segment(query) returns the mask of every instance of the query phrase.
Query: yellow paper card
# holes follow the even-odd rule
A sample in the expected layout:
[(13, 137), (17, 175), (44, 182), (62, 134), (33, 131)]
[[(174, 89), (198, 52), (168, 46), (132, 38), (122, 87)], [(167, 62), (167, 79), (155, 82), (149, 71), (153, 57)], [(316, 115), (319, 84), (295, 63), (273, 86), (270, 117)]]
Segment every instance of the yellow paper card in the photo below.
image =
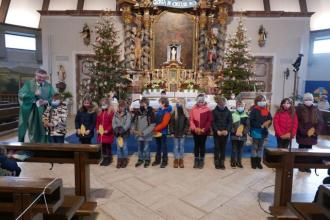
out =
[(244, 125), (241, 125), (238, 127), (236, 132), (240, 134), (242, 134), (244, 129)]
[(83, 137), (86, 133), (86, 127), (82, 124), (80, 128), (80, 132)]
[(124, 145), (124, 142), (122, 137), (118, 137), (117, 140), (118, 145), (121, 149)]
[(99, 132), (102, 137), (104, 133), (104, 129), (103, 125), (99, 125)]

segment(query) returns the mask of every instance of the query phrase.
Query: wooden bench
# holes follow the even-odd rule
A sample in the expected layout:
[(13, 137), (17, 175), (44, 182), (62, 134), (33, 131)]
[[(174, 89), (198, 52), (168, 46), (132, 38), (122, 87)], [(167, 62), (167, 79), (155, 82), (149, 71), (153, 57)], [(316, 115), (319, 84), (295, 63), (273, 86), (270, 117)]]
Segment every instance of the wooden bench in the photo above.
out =
[(72, 219), (77, 212), (77, 211), (82, 205), (84, 201), (84, 198), (81, 196), (64, 196), (64, 201), (62, 204), (55, 213), (48, 215), (49, 214), (44, 214), (44, 216), (43, 216), (45, 220), (68, 220)]
[[(56, 212), (63, 202), (63, 184), (61, 179), (45, 178), (32, 178), (10, 177), (0, 177), (0, 212), (1, 220), (10, 219), (16, 219), (38, 196), (44, 192), (47, 200), (48, 211), (52, 214)], [(33, 219), (33, 217), (39, 213), (47, 213), (47, 209), (42, 195), (31, 208), (27, 210), (21, 219), (26, 220)]]
[(330, 169), (330, 149), (293, 149), (290, 153), (288, 149), (278, 149), (265, 148), (265, 156), (263, 162), (267, 167), (276, 169), (275, 184), (274, 201), (274, 205), (270, 207), (270, 211), (275, 215), (281, 215), (281, 210), (285, 210), (288, 202), (291, 202), (292, 193), (293, 173), (293, 168), (299, 168), (303, 169), (307, 168), (311, 168)]
[(19, 108), (19, 104), (17, 103), (2, 103), (4, 104), (0, 104), (0, 132), (5, 131), (6, 131), (17, 128), (18, 126)]
[[(31, 152), (33, 156), (21, 162), (55, 163), (65, 163), (74, 164), (75, 186), (75, 195), (84, 197), (84, 203), (82, 207), (94, 207), (93, 210), (88, 210), (88, 213), (93, 214), (96, 206), (96, 202), (90, 200), (90, 164), (99, 164), (101, 159), (100, 145), (74, 144), (43, 144), (12, 142), (0, 142), (0, 145), (8, 150), (14, 150), (27, 151)], [(87, 213), (86, 209), (78, 211), (78, 213)]]

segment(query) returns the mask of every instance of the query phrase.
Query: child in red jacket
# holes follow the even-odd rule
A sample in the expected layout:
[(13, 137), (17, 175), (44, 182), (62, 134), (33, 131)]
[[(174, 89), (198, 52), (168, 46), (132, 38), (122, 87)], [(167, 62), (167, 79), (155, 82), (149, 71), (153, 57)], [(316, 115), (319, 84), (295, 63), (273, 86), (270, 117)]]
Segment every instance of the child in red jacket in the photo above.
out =
[(109, 103), (108, 99), (103, 99), (100, 101), (101, 111), (97, 116), (96, 125), (96, 129), (98, 136), (98, 142), (102, 144), (102, 151), (103, 159), (100, 165), (103, 166), (107, 166), (111, 164), (112, 160), (112, 146), (111, 146), (114, 140), (114, 134), (112, 126), (112, 122), (114, 115), (113, 109), (112, 108), (109, 104)]
[(194, 138), (194, 154), (195, 158), (193, 167), (196, 168), (202, 169), (204, 166), (205, 151), (206, 145), (205, 147), (207, 137), (211, 130), (212, 114), (211, 110), (207, 107), (207, 104), (205, 100), (205, 95), (203, 94), (198, 94), (195, 106), (191, 109), (190, 114), (190, 128)]
[(295, 137), (297, 131), (298, 123), (297, 115), (296, 115), (294, 107), (291, 99), (287, 98), (286, 98), (281, 101), (281, 103), (280, 108), (279, 108), (274, 117), (274, 125), (275, 133), (277, 140), (277, 144), (278, 148), (288, 148), (289, 145), (291, 140)]

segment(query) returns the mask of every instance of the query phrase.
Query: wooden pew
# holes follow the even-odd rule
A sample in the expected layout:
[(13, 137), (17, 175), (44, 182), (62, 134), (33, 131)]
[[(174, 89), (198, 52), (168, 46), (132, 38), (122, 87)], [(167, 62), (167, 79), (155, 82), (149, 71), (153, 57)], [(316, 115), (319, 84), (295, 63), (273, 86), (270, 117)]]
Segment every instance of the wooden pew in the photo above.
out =
[(267, 167), (276, 169), (275, 184), (274, 201), (274, 205), (270, 209), (271, 213), (275, 215), (281, 215), (286, 209), (287, 203), (291, 201), (292, 192), (293, 172), (293, 168), (317, 168), (326, 169), (330, 168), (330, 150), (326, 149), (292, 149), (292, 153), (287, 149), (275, 149), (265, 148), (265, 156), (263, 162)]
[(18, 126), (19, 108), (19, 104), (17, 103), (4, 103), (0, 104), (0, 132), (5, 131), (6, 131), (17, 128)]
[[(59, 208), (63, 202), (63, 184), (61, 179), (45, 178), (32, 178), (10, 177), (0, 177), (0, 212), (1, 220), (12, 219), (16, 219), (42, 192), (45, 192), (49, 214), (54, 214)], [(22, 216), (21, 220), (28, 220), (32, 218), (39, 213), (47, 213), (46, 206), (44, 202), (43, 197), (40, 197), (34, 205)]]
[(83, 213), (93, 213), (96, 206), (96, 202), (90, 201), (90, 164), (99, 164), (101, 159), (100, 145), (72, 144), (43, 144), (12, 142), (0, 142), (0, 145), (8, 150), (13, 150), (28, 151), (33, 153), (33, 156), (21, 162), (29, 162), (52, 163), (67, 163), (74, 164), (75, 186), (75, 195), (84, 197), (84, 203), (81, 208), (87, 208), (84, 210), (78, 210), (78, 214)]
[(289, 209), (297, 216), (297, 219), (316, 220), (326, 220), (330, 219), (330, 185), (321, 185), (319, 188), (319, 192), (317, 201), (314, 203), (303, 203), (297, 202), (288, 204)]

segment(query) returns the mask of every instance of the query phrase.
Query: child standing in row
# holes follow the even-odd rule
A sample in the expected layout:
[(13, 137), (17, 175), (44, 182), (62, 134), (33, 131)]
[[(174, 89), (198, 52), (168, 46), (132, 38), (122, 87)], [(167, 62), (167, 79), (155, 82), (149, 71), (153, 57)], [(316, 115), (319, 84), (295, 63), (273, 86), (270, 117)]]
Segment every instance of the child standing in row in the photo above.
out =
[(167, 138), (168, 129), (168, 125), (171, 117), (169, 109), (169, 100), (165, 97), (161, 97), (159, 101), (160, 105), (160, 107), (158, 110), (156, 114), (156, 125), (154, 129), (156, 142), (157, 144), (157, 150), (155, 158), (155, 160), (152, 164), (152, 166), (155, 166), (161, 164), (160, 166), (161, 168), (165, 168), (167, 166), (168, 162)]
[(277, 139), (277, 147), (280, 148), (288, 148), (289, 145), (291, 140), (295, 137), (297, 131), (298, 123), (297, 115), (296, 115), (294, 107), (291, 99), (287, 98), (286, 98), (281, 101), (280, 107), (276, 113), (275, 114), (274, 119), (274, 123), (275, 135)]
[(270, 126), (272, 122), (272, 118), (271, 114), (268, 109), (266, 99), (263, 95), (260, 95), (255, 98), (254, 105), (251, 111), (249, 116), (250, 120), (250, 127), (251, 127), (250, 131), (253, 141), (252, 145), (251, 166), (254, 169), (258, 168), (261, 169), (263, 168), (261, 164), (261, 159), (263, 156), (264, 145), (264, 141), (268, 136), (268, 129)]
[(149, 101), (147, 98), (143, 97), (140, 102), (140, 109), (136, 111), (135, 112), (133, 120), (132, 133), (135, 134), (138, 140), (139, 145), (138, 152), (138, 160), (135, 166), (138, 167), (144, 163), (144, 167), (147, 168), (150, 164), (150, 151), (149, 144), (152, 140), (154, 127), (155, 127), (155, 117), (152, 109), (149, 105)]
[(98, 143), (102, 143), (102, 151), (103, 159), (100, 165), (103, 166), (107, 166), (111, 164), (112, 162), (112, 144), (114, 140), (114, 134), (112, 126), (112, 122), (114, 114), (112, 107), (109, 104), (109, 100), (105, 98), (100, 100), (100, 104), (101, 108), (101, 112), (98, 114), (96, 122), (96, 129), (98, 136)]
[(91, 139), (93, 138), (96, 121), (96, 113), (91, 100), (89, 97), (85, 97), (82, 103), (82, 107), (79, 109), (75, 118), (75, 125), (76, 133), (80, 140), (81, 144), (91, 144)]
[(112, 123), (113, 130), (116, 137), (117, 151), (117, 168), (125, 168), (128, 164), (128, 151), (127, 144), (130, 132), (131, 122), (131, 115), (127, 110), (127, 104), (125, 101), (121, 100), (119, 103), (118, 110), (115, 114)]
[(184, 100), (185, 99), (179, 99), (174, 107), (173, 113), (172, 113), (169, 127), (170, 133), (174, 138), (174, 146), (173, 150), (174, 156), (174, 162), (173, 167), (176, 168), (181, 167), (179, 168), (184, 168), (184, 159), (183, 161), (184, 153), (184, 148), (185, 136), (187, 135), (189, 128), (189, 115), (185, 107)]
[(191, 110), (190, 113), (190, 128), (194, 138), (194, 155), (195, 157), (194, 162), (194, 166), (192, 167), (202, 169), (204, 166), (205, 151), (205, 147), (207, 136), (210, 132), (211, 125), (212, 119), (212, 114), (211, 110), (207, 107), (207, 104), (205, 100), (205, 95), (200, 93), (197, 97), (197, 102)]
[(53, 143), (64, 143), (64, 139), (66, 134), (67, 113), (68, 115), (67, 109), (67, 105), (62, 101), (59, 93), (57, 93), (53, 95), (51, 103), (46, 109), (43, 114), (43, 118), (42, 120), (47, 131), (46, 130), (46, 135), (50, 135), (50, 141)]
[(231, 167), (236, 167), (243, 168), (242, 162), (241, 162), (243, 147), (247, 139), (247, 135), (249, 131), (249, 121), (248, 116), (245, 111), (244, 104), (242, 101), (238, 100), (236, 102), (236, 110), (232, 113), (233, 127), (232, 125), (231, 138), (232, 147), (231, 160)]
[(224, 165), (225, 157), (225, 153), (227, 142), (228, 136), (230, 133), (232, 125), (232, 117), (231, 113), (226, 106), (226, 100), (225, 98), (220, 96), (216, 96), (215, 99), (217, 105), (213, 111), (212, 110), (213, 116), (212, 126), (214, 138), (214, 164), (216, 169), (225, 169), (225, 163)]

